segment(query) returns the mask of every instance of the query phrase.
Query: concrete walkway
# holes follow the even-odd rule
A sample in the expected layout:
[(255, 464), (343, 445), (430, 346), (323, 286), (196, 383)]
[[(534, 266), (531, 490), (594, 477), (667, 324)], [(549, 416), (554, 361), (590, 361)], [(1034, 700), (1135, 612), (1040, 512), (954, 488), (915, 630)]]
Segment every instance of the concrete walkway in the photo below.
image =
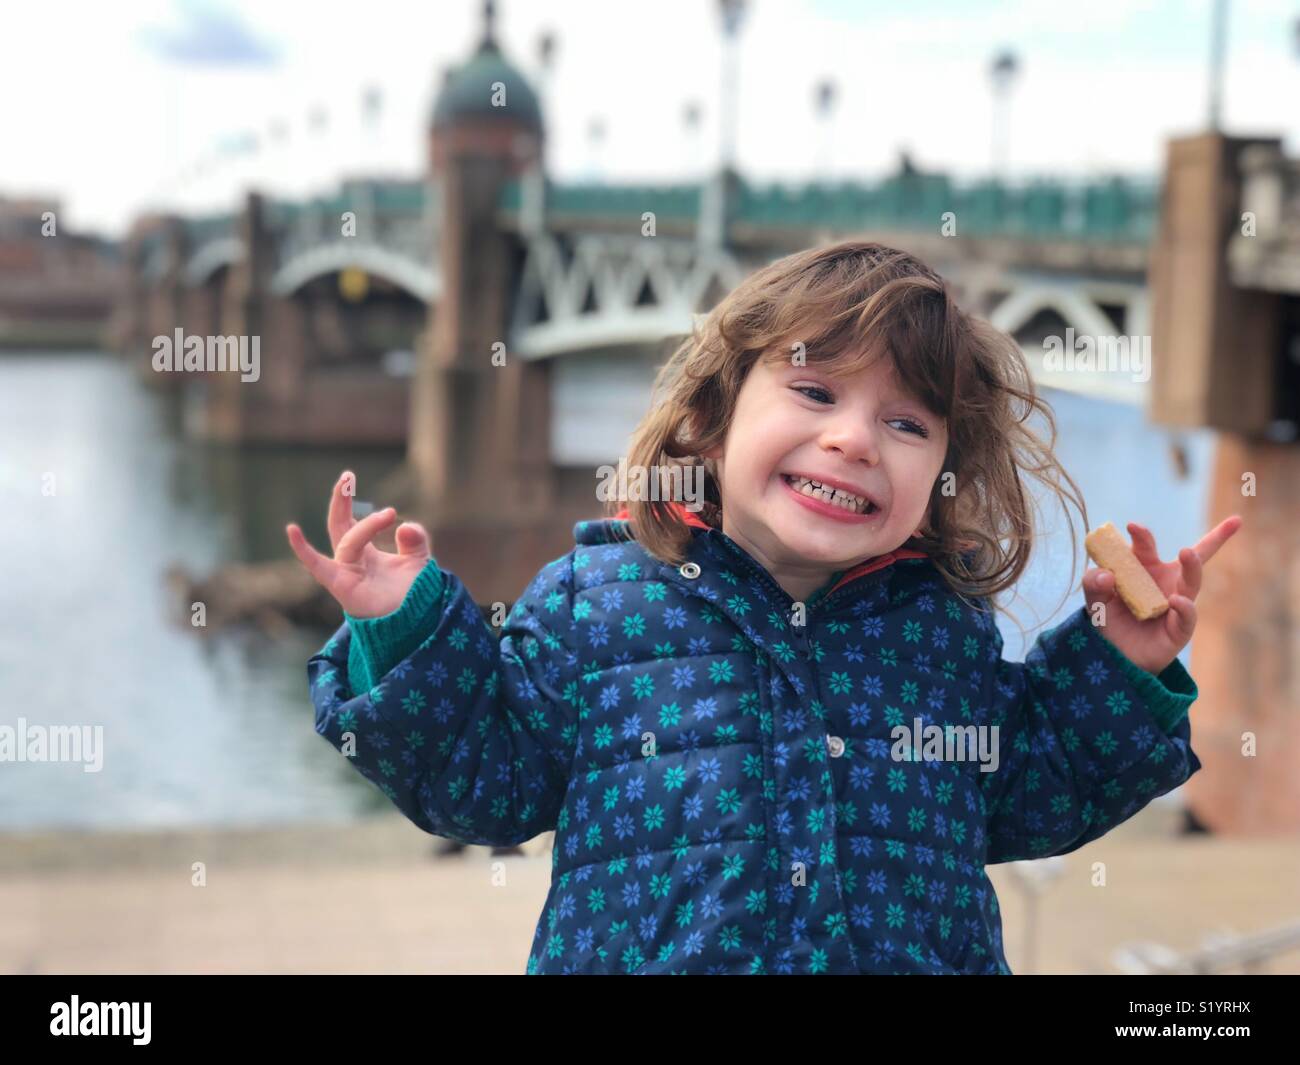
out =
[[(482, 847), (434, 860), (434, 840), (398, 817), (385, 816), (356, 826), (298, 826), (284, 830), (14, 835), (0, 837), (0, 973), (522, 973), (549, 882), (550, 854), (494, 858)], [(1122, 942), (1153, 941), (1186, 951), (1215, 931), (1255, 932), (1300, 919), (1300, 840), (1230, 840), (1175, 836), (1171, 810), (1150, 809), (1109, 836), (1067, 857), (1064, 876), (1049, 887), (1039, 906), (1037, 972), (1115, 972), (1110, 955)], [(1013, 970), (1024, 971), (1025, 903), (1008, 866), (989, 869), (1002, 903), (1007, 954)], [(1276, 958), (1264, 971), (1300, 974), (1300, 950)], [(1106, 862), (1106, 887), (1091, 885), (1094, 861)], [(192, 885), (194, 862), (203, 862), (207, 886)]]

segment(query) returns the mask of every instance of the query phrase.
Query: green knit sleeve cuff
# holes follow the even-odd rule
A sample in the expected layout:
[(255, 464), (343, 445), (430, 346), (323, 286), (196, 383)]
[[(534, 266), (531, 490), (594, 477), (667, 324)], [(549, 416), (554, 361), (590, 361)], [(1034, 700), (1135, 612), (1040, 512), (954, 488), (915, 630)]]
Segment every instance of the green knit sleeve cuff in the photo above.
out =
[(1190, 707), (1198, 695), (1197, 685), (1178, 658), (1156, 676), (1134, 663), (1092, 625), (1087, 623), (1086, 628), (1093, 629), (1096, 641), (1105, 647), (1112, 659), (1143, 700), (1147, 708), (1166, 734), (1170, 734), (1188, 713)]
[(434, 560), (430, 559), (411, 586), (398, 609), (389, 614), (373, 618), (356, 618), (344, 612), (351, 636), (348, 661), (349, 686), (354, 694), (365, 692), (413, 652), (433, 631), (441, 614), (445, 583), (442, 573)]

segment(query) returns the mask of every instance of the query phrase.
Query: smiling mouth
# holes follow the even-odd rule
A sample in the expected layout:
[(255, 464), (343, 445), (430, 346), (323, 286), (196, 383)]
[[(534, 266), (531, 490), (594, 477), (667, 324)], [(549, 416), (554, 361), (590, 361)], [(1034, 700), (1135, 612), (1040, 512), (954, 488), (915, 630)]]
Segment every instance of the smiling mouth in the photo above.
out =
[(876, 513), (880, 508), (870, 499), (827, 486), (807, 477), (795, 476), (784, 473), (780, 475), (783, 481), (798, 493), (839, 508), (851, 514), (864, 516)]

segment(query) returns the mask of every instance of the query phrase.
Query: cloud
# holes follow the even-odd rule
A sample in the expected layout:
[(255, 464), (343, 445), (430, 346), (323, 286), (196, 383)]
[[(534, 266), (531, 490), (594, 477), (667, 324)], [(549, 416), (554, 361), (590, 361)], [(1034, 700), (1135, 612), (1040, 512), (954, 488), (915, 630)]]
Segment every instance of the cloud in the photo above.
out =
[(222, 8), (211, 0), (176, 0), (178, 24), (172, 27), (144, 27), (138, 35), (142, 44), (164, 61), (182, 64), (199, 64), (211, 66), (276, 66), (279, 58), (279, 49), (272, 43), (259, 38), (236, 12)]

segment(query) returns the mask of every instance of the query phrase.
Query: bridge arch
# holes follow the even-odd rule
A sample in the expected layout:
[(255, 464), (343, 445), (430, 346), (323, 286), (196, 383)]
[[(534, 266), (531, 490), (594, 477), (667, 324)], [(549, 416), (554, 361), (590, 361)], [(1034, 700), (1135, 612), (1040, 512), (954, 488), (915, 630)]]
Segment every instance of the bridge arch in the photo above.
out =
[(194, 287), (204, 284), (221, 268), (231, 266), (243, 260), (245, 253), (243, 243), (238, 237), (227, 237), (206, 242), (197, 248), (183, 268), (182, 276), (185, 284)]
[(1027, 286), (1014, 291), (993, 310), (989, 320), (996, 328), (1013, 336), (1041, 311), (1054, 312), (1080, 335), (1099, 336), (1113, 335), (1116, 331), (1114, 324), (1094, 301), (1078, 290), (1043, 286)]
[(374, 276), (384, 279), (427, 304), (436, 302), (441, 292), (441, 281), (436, 271), (428, 264), (373, 244), (339, 240), (303, 251), (286, 262), (272, 276), (270, 286), (272, 293), (282, 296), (291, 295), (314, 279), (352, 267), (359, 268)]

